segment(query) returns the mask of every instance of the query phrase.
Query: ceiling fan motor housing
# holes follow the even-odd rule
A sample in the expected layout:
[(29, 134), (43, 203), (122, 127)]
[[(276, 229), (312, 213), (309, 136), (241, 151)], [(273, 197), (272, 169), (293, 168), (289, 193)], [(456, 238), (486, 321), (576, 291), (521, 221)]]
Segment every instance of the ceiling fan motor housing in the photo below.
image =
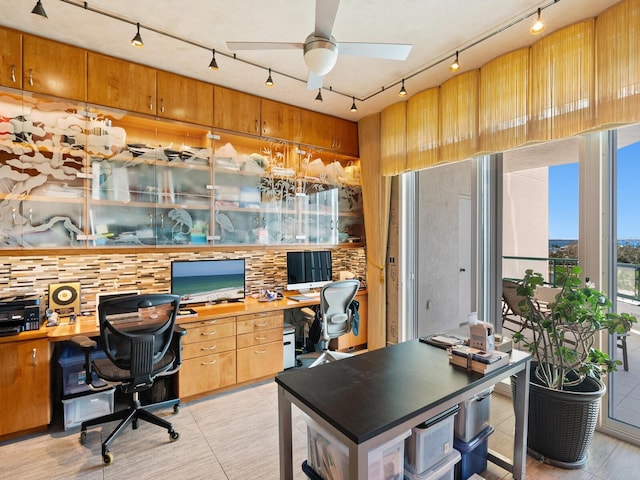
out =
[(309, 70), (320, 76), (324, 76), (332, 70), (336, 63), (338, 55), (338, 48), (333, 36), (329, 39), (312, 34), (306, 38), (304, 45), (304, 60)]

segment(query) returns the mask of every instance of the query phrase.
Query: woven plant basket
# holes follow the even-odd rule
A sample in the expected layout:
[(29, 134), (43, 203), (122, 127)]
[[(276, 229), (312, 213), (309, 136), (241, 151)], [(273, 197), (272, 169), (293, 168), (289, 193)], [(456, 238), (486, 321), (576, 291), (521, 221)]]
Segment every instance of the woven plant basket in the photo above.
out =
[[(580, 468), (586, 463), (588, 449), (593, 437), (599, 413), (601, 398), (606, 391), (605, 385), (597, 379), (588, 377), (580, 384), (563, 391), (554, 390), (537, 384), (534, 379), (535, 361), (531, 365), (528, 428), (528, 448), (529, 454), (546, 463), (563, 468)], [(517, 388), (516, 378), (512, 376), (511, 383), (513, 399)]]

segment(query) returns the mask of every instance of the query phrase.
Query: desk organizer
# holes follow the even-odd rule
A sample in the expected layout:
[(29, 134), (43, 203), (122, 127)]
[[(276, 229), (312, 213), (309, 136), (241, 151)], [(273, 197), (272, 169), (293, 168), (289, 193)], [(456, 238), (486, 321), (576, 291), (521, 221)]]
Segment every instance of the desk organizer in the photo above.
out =
[[(311, 478), (320, 478), (327, 480), (349, 478), (349, 456), (347, 446), (338, 440), (309, 417), (304, 417), (307, 427), (308, 458), (303, 466), (303, 470)], [(390, 478), (402, 478), (404, 470), (404, 447), (405, 439), (412, 433), (409, 431), (370, 451), (368, 457), (368, 480), (384, 480)]]
[(452, 451), (453, 447), (454, 420), (459, 408), (457, 405), (413, 428), (411, 436), (405, 441), (405, 465), (413, 472), (420, 474), (428, 470), (441, 461)]
[(454, 480), (456, 466), (461, 459), (461, 454), (455, 448), (454, 450), (429, 469), (421, 474), (417, 474), (408, 468), (405, 468), (405, 479), (410, 480)]
[(464, 442), (454, 438), (454, 448), (461, 452), (461, 461), (456, 467), (455, 476), (455, 480), (466, 480), (474, 474), (480, 474), (487, 469), (488, 438), (494, 430), (493, 426), (489, 425), (475, 438), (469, 442)]

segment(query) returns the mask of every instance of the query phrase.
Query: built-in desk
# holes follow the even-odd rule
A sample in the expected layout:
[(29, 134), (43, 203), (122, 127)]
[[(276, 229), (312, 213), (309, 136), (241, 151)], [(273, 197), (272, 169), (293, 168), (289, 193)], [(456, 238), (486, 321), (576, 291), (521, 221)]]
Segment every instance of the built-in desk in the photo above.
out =
[(515, 403), (515, 433), (513, 459), (510, 461), (491, 454), (489, 459), (510, 470), (516, 480), (525, 479), (530, 353), (513, 350), (510, 364), (484, 376), (450, 365), (447, 351), (413, 340), (309, 369), (282, 372), (276, 378), (278, 393), (280, 457), (280, 479), (293, 480), (291, 403), (293, 403), (346, 446), (349, 451), (349, 479), (367, 479), (368, 469), (368, 452), (403, 434), (412, 428), (512, 375), (517, 375), (519, 386)]

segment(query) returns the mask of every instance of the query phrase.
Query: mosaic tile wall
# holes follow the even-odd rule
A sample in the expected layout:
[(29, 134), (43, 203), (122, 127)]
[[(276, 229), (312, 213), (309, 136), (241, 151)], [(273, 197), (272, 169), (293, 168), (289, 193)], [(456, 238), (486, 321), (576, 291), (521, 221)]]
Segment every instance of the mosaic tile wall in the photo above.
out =
[[(44, 304), (48, 302), (49, 283), (81, 282), (81, 311), (95, 311), (95, 294), (100, 291), (129, 290), (138, 290), (146, 292), (166, 292), (170, 290), (171, 260), (245, 258), (247, 296), (258, 293), (261, 288), (282, 288), (286, 283), (286, 251), (270, 251), (253, 249), (232, 252), (218, 252), (214, 251), (198, 252), (153, 253), (154, 252), (104, 254), (96, 253), (84, 255), (52, 256), (46, 255), (14, 256), (0, 256), (0, 298), (15, 295), (40, 295)], [(366, 272), (365, 248), (332, 249), (332, 259), (334, 280), (338, 279), (339, 271), (346, 270), (353, 272), (357, 278), (365, 278)]]

